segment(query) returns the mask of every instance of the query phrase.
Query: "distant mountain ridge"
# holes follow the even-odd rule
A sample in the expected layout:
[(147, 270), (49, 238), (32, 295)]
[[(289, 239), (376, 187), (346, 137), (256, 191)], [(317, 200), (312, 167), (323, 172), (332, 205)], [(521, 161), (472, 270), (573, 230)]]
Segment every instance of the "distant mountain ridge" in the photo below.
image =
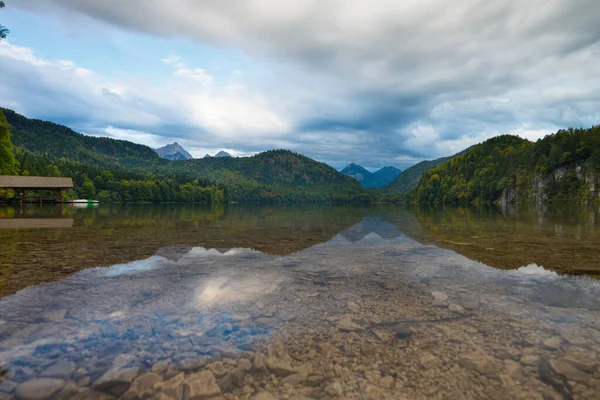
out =
[(361, 166), (355, 163), (352, 163), (340, 171), (340, 173), (355, 179), (365, 188), (377, 188), (385, 186), (398, 176), (402, 172), (398, 168), (391, 166), (384, 167), (373, 173)]
[(156, 153), (162, 158), (170, 160), (180, 160), (191, 159), (194, 157), (190, 153), (186, 151), (183, 147), (176, 142), (166, 145), (165, 146), (155, 149)]

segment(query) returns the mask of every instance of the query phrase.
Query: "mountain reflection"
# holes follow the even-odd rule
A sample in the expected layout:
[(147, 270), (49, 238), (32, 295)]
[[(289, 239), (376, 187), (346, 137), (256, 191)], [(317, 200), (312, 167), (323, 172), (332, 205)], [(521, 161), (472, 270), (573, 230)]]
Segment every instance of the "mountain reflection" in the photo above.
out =
[[(156, 256), (177, 263), (194, 250), (226, 255), (236, 249), (250, 249), (272, 256), (288, 255), (316, 246), (339, 236), (352, 243), (368, 239), (395, 240), (405, 235), (421, 243), (451, 249), (472, 259), (500, 269), (515, 269), (532, 264), (562, 273), (596, 276), (600, 271), (600, 211), (597, 207), (517, 207), (501, 209), (497, 207), (415, 208), (387, 205), (367, 207), (337, 206), (238, 206), (209, 208), (178, 205), (148, 205), (104, 206), (92, 209), (75, 209), (66, 207), (0, 208), (0, 226), (8, 226), (0, 231), (0, 296), (8, 295), (26, 287), (65, 278), (82, 269), (132, 263), (134, 268), (144, 268), (149, 264), (141, 262)], [(24, 225), (14, 221), (27, 220)]]

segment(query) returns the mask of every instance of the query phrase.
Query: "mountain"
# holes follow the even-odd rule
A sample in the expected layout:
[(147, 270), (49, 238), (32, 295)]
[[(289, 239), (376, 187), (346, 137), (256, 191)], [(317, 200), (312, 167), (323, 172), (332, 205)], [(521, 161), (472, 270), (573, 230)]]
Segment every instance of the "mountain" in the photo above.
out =
[(207, 153), (208, 154), (205, 154), (203, 158), (211, 158), (212, 156), (211, 155)]
[(360, 182), (363, 187), (368, 188), (376, 188), (384, 186), (391, 182), (401, 171), (393, 166), (384, 167), (374, 173), (372, 173), (361, 166), (354, 163), (352, 163), (340, 171), (340, 173), (353, 178)]
[(167, 154), (164, 156), (162, 158), (173, 161), (174, 160), (183, 160), (190, 159), (180, 152), (178, 152), (174, 154)]
[(164, 174), (182, 173), (193, 178), (204, 178), (226, 186), (231, 199), (242, 202), (257, 201), (305, 202), (326, 201), (370, 201), (370, 194), (354, 179), (343, 175), (328, 165), (311, 159), (303, 155), (286, 150), (270, 150), (251, 157), (215, 157), (171, 162), (159, 167), (159, 171)]
[(462, 154), (439, 166), (429, 170), (423, 175), (416, 192), (416, 201), (423, 203), (487, 203), (500, 201), (504, 203), (523, 202), (600, 202), (600, 126), (595, 126), (589, 129), (575, 129), (561, 130), (534, 143), (516, 136), (506, 135), (495, 137), (468, 149)]
[(403, 171), (395, 167), (391, 166), (386, 166), (373, 173), (373, 181), (377, 183), (371, 187), (380, 187), (388, 185), (391, 182)]
[(230, 154), (224, 151), (220, 151), (213, 157), (233, 157)]
[(353, 178), (362, 184), (365, 181), (369, 181), (372, 175), (372, 173), (361, 166), (354, 163), (353, 162), (339, 172), (342, 174)]
[(452, 158), (451, 156), (449, 157), (444, 157), (428, 161), (423, 161), (403, 171), (393, 180), (389, 183), (387, 187), (383, 188), (383, 192), (387, 194), (406, 194), (414, 190), (418, 185), (424, 173), (428, 170), (444, 163)]
[(170, 160), (176, 160), (191, 159), (194, 157), (189, 153), (180, 145), (176, 142), (154, 150), (162, 158)]
[(65, 158), (73, 161), (77, 161), (99, 165), (110, 165), (131, 166), (142, 165), (147, 166), (160, 163), (160, 159), (154, 150), (147, 146), (127, 141), (101, 137), (94, 137), (80, 134), (65, 126), (59, 125), (51, 122), (27, 118), (9, 109), (1, 109), (7, 119), (12, 136), (12, 142), (14, 146), (33, 152), (47, 153), (50, 157), (58, 159)]

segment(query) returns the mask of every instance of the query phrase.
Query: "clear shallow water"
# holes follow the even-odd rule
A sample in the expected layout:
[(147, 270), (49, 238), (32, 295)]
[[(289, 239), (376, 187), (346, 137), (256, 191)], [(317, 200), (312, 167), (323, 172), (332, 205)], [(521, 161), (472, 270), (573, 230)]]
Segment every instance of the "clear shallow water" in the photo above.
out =
[[(596, 398), (600, 385), (600, 283), (596, 279), (564, 276), (535, 265), (511, 271), (493, 268), (446, 248), (449, 237), (427, 234), (448, 230), (448, 221), (470, 210), (416, 211), (391, 207), (361, 208), (275, 208), (208, 210), (179, 207), (135, 207), (122, 209), (62, 210), (60, 217), (73, 219), (72, 228), (4, 229), (2, 239), (13, 237), (12, 248), (3, 240), (3, 266), (11, 265), (14, 272), (5, 279), (6, 297), (0, 300), (0, 362), (5, 370), (0, 392), (7, 399), (45, 392), (51, 398), (212, 398), (252, 398), (264, 391), (278, 398), (532, 398)], [(502, 211), (470, 215), (482, 227), (486, 219), (497, 227), (483, 228), (501, 232)], [(585, 252), (598, 227), (592, 223), (578, 239), (584, 259), (595, 260)], [(518, 214), (505, 214), (506, 222), (523, 230), (528, 220)], [(570, 228), (581, 223), (576, 218), (546, 217)], [(77, 270), (76, 265), (103, 265), (107, 258), (112, 266)], [(542, 223), (541, 235), (529, 237), (533, 245), (546, 233)], [(48, 259), (61, 265), (47, 273)], [(26, 211), (24, 217), (39, 217), (39, 211)], [(70, 254), (85, 255), (74, 262)], [(13, 294), (12, 287), (27, 287)]]

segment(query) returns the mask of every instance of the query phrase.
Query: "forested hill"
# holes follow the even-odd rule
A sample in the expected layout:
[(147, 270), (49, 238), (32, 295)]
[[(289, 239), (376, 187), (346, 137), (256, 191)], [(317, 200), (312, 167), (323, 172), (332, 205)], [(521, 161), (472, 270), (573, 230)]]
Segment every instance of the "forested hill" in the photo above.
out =
[(86, 136), (73, 131), (67, 127), (49, 122), (27, 118), (9, 110), (2, 109), (7, 118), (20, 164), (20, 173), (33, 175), (72, 176), (75, 183), (75, 195), (87, 198), (95, 198), (105, 201), (173, 201), (196, 202), (216, 201), (299, 202), (356, 202), (369, 201), (371, 196), (358, 182), (337, 172), (334, 168), (301, 155), (284, 150), (268, 151), (252, 157), (235, 158), (231, 157), (215, 157), (176, 161), (161, 159), (157, 153), (149, 147), (126, 141)]
[(286, 150), (271, 150), (249, 157), (231, 158), (227, 157), (217, 158), (217, 157), (179, 161), (173, 161), (158, 168), (161, 173), (183, 173), (190, 176), (201, 176), (224, 185), (228, 188), (230, 197), (235, 201), (275, 201), (294, 202), (317, 201), (364, 201), (370, 198), (368, 192), (354, 179), (341, 174), (329, 165), (313, 160), (303, 155)]
[(386, 194), (398, 194), (402, 195), (407, 194), (414, 190), (418, 185), (421, 178), (426, 171), (439, 165), (453, 158), (450, 156), (428, 161), (423, 161), (403, 171), (391, 182), (382, 191)]
[(416, 201), (424, 203), (485, 203), (498, 201), (509, 202), (583, 202), (600, 201), (600, 126), (595, 126), (589, 129), (575, 129), (561, 130), (534, 143), (515, 136), (506, 135), (493, 138), (470, 148), (463, 154), (425, 173), (419, 184), (416, 195)]
[(47, 153), (50, 157), (58, 159), (65, 158), (72, 161), (77, 161), (99, 165), (148, 166), (161, 162), (160, 158), (154, 150), (147, 146), (127, 141), (107, 138), (87, 136), (76, 132), (65, 126), (46, 121), (27, 118), (9, 109), (1, 109), (7, 119), (12, 136), (12, 142), (14, 146), (34, 152)]

